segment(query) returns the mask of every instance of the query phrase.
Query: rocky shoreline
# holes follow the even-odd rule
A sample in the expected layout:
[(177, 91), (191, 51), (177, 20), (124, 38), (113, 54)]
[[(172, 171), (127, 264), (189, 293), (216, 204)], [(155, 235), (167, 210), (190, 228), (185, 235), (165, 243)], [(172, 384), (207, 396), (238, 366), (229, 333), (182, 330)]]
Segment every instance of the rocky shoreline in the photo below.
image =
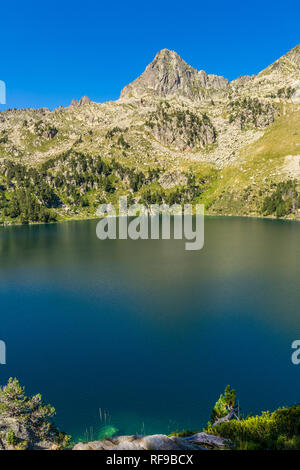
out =
[(169, 436), (161, 434), (149, 435), (118, 436), (100, 441), (95, 441), (86, 443), (80, 442), (75, 445), (72, 450), (78, 450), (82, 451), (89, 450), (106, 450), (110, 451), (123, 450), (145, 450), (180, 451), (184, 450), (191, 451), (198, 450), (221, 449), (227, 449), (232, 447), (233, 445), (231, 441), (218, 436), (208, 434), (204, 432), (200, 432), (188, 437)]
[(117, 431), (111, 426), (110, 433), (106, 433), (106, 437), (101, 440), (74, 443), (69, 435), (59, 430), (54, 423), (55, 409), (50, 405), (44, 402), (40, 394), (29, 397), (25, 395), (25, 391), (17, 379), (10, 378), (6, 386), (0, 387), (0, 450), (71, 450), (88, 451), (95, 450), (118, 451), (124, 450), (175, 451), (221, 450), (300, 450), (300, 404), (287, 407), (280, 408), (271, 413), (267, 411), (257, 416), (250, 415), (243, 417), (240, 412), (240, 407), (237, 403), (236, 391), (228, 385), (220, 396), (213, 409), (207, 427), (200, 431), (177, 431), (169, 435), (162, 434), (146, 435), (128, 435), (118, 436), (113, 434)]

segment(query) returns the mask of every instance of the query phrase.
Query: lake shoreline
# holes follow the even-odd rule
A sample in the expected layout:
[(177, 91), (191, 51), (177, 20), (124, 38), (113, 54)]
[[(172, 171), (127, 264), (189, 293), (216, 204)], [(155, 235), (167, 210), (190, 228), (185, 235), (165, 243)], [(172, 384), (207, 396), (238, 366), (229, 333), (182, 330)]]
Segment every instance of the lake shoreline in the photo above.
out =
[[(78, 222), (94, 220), (99, 220), (102, 218), (98, 216), (91, 216), (87, 217), (78, 217), (80, 218), (75, 217), (71, 218), (58, 220), (50, 222), (30, 222), (25, 224), (19, 223), (13, 223), (9, 222), (9, 223), (4, 222), (0, 224), (0, 227), (5, 228), (9, 227), (26, 226), (51, 225), (55, 224), (59, 224), (67, 222)], [(215, 218), (226, 218), (226, 219), (230, 218), (239, 219), (237, 218), (247, 219), (276, 221), (289, 222), (293, 222), (300, 223), (300, 218), (298, 219), (284, 218), (271, 216), (247, 215), (236, 215), (216, 214), (212, 214), (206, 213), (208, 214), (204, 214), (204, 217)], [(116, 219), (120, 217), (119, 215), (116, 215)]]

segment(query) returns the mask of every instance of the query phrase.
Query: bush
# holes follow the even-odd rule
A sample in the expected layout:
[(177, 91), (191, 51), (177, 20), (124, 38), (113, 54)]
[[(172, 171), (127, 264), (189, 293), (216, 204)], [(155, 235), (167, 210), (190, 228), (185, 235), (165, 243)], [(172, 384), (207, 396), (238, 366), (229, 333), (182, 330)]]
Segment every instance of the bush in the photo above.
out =
[(268, 412), (264, 412), (259, 416), (250, 416), (244, 419), (227, 421), (216, 425), (215, 427), (209, 426), (207, 431), (213, 434), (232, 440), (236, 445), (238, 449), (270, 449), (274, 450), (295, 449), (300, 449), (300, 405), (296, 405), (291, 407), (278, 409), (272, 413)]
[(13, 430), (11, 428), (6, 435), (6, 440), (9, 445), (14, 446), (18, 444), (19, 443), (19, 439), (16, 436)]

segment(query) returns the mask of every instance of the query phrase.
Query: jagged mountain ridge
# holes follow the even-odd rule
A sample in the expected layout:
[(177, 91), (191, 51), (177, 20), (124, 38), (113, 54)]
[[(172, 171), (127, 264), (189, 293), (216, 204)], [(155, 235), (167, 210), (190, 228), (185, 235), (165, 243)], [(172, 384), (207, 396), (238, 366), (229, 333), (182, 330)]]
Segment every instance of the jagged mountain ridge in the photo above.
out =
[(267, 82), (278, 82), (283, 81), (285, 86), (291, 86), (295, 80), (299, 79), (300, 67), (300, 45), (294, 48), (257, 75), (247, 76), (242, 76), (230, 82), (222, 76), (214, 75), (209, 75), (203, 70), (199, 71), (186, 63), (176, 52), (164, 49), (157, 53), (153, 61), (148, 65), (143, 73), (135, 80), (123, 88), (120, 98), (139, 98), (152, 95), (164, 98), (170, 98), (176, 96), (193, 100), (204, 100), (214, 95), (226, 96), (226, 92), (231, 93), (240, 88), (250, 89), (253, 88), (259, 88)]

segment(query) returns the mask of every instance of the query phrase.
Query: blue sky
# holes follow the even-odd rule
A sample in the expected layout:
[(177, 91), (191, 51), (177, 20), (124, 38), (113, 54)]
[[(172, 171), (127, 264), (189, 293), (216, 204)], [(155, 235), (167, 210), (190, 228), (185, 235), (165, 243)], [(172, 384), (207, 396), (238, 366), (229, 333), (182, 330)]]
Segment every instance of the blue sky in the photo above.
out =
[(0, 80), (5, 80), (7, 88), (7, 106), (0, 105), (0, 110), (13, 107), (54, 107), (68, 105), (72, 99), (87, 95), (94, 101), (104, 101), (118, 98), (122, 87), (137, 77), (160, 49), (167, 48), (177, 51), (191, 66), (233, 79), (240, 75), (257, 73), (300, 42), (299, 28), (300, 8), (299, 1), (289, 0), (282, 2), (266, 0), (242, 1), (231, 0), (223, 1), (157, 1), (145, 2), (133, 0), (109, 2), (86, 0), (81, 2), (64, 0), (47, 2), (35, 1), (9, 1), (0, 4), (1, 22), (0, 30), (1, 48)]

